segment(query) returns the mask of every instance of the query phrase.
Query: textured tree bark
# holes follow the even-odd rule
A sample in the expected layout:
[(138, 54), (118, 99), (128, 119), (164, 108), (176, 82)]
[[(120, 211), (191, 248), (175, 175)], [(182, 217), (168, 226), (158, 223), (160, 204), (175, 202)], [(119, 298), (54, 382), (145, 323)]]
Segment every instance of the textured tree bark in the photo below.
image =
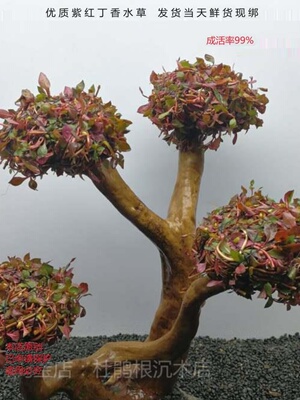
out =
[(200, 150), (192, 152), (179, 152), (179, 157), (177, 178), (169, 206), (168, 215), (166, 220), (174, 236), (170, 241), (172, 244), (169, 257), (162, 256), (162, 288), (161, 301), (150, 330), (149, 340), (153, 340), (159, 337), (169, 330), (178, 314), (184, 292), (188, 288), (191, 283), (190, 274), (194, 267), (192, 248), (195, 236), (196, 222), (196, 214), (201, 180), (204, 167), (204, 151)]
[(161, 300), (153, 321), (148, 338), (145, 342), (129, 342), (107, 343), (92, 355), (84, 359), (74, 360), (69, 363), (70, 377), (65, 377), (63, 373), (64, 364), (46, 368), (44, 377), (22, 378), (21, 389), (25, 400), (46, 400), (59, 391), (67, 392), (72, 400), (91, 400), (138, 399), (153, 400), (171, 392), (178, 375), (178, 365), (185, 361), (190, 344), (198, 329), (200, 310), (206, 299), (224, 290), (224, 286), (208, 287), (209, 278), (190, 277), (195, 265), (192, 250), (196, 226), (196, 213), (200, 184), (204, 162), (204, 150), (185, 152), (179, 152), (179, 162), (177, 179), (171, 199), (167, 218), (163, 219), (148, 209), (126, 184), (115, 169), (101, 166), (92, 170), (88, 175), (101, 193), (130, 221), (156, 245), (160, 253), (162, 269), (162, 287)]

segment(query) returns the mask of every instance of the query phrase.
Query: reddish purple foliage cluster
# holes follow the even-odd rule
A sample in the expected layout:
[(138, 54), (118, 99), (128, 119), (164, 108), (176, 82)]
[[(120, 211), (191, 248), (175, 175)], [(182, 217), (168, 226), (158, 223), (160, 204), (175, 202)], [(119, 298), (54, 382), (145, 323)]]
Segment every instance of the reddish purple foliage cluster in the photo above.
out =
[(35, 341), (52, 343), (63, 335), (69, 338), (71, 327), (77, 318), (85, 315), (85, 309), (80, 305), (79, 301), (82, 297), (87, 295), (88, 286), (85, 282), (77, 285), (72, 282), (73, 274), (70, 265), (73, 260), (65, 267), (57, 269), (37, 258), (31, 259), (29, 253), (23, 259), (12, 257), (0, 264), (0, 349), (4, 348), (7, 342)]
[(34, 96), (29, 90), (23, 90), (21, 96), (16, 102), (19, 106), (17, 110), (0, 110), (0, 118), (4, 119), (0, 133), (0, 162), (5, 162), (4, 167), (9, 166), (10, 170), (22, 174), (22, 176), (13, 178), (10, 183), (14, 185), (20, 185), (24, 180), (29, 179), (29, 185), (33, 190), (38, 186), (34, 178), (45, 175), (49, 169), (53, 170), (58, 176), (64, 173), (73, 176), (82, 174), (99, 162), (110, 162), (114, 165), (123, 165), (124, 159), (121, 153), (130, 149), (125, 137), (130, 121), (121, 118), (115, 107), (109, 102), (104, 104), (101, 98), (97, 96), (99, 90), (92, 86), (88, 92), (84, 92), (84, 81), (80, 82), (75, 88), (65, 87), (64, 92), (58, 96), (51, 96), (50, 91), (50, 82), (42, 72), (39, 78), (38, 94)]
[(222, 64), (214, 65), (214, 58), (206, 54), (205, 59), (213, 64), (208, 66), (202, 58), (197, 58), (193, 64), (185, 60), (177, 62), (177, 69), (172, 72), (166, 72), (159, 74), (152, 72), (150, 78), (153, 88), (151, 95), (147, 98), (149, 102), (139, 108), (138, 112), (149, 118), (160, 130), (168, 144), (173, 143), (179, 148), (186, 149), (202, 146), (216, 151), (222, 141), (222, 135), (233, 134), (233, 144), (237, 139), (237, 133), (243, 130), (248, 131), (251, 125), (258, 127), (262, 126), (263, 121), (257, 117), (258, 113), (264, 113), (269, 99), (263, 94), (259, 94), (258, 90), (267, 91), (265, 88), (253, 89), (252, 84), (256, 81), (242, 79), (242, 74), (234, 72), (230, 66)]
[(260, 190), (254, 191), (252, 180), (250, 188), (252, 194), (247, 196), (247, 190), (242, 187), (242, 193), (232, 198), (228, 205), (215, 210), (208, 215), (197, 229), (195, 248), (197, 256), (197, 272), (206, 274), (213, 280), (210, 285), (223, 283), (240, 295), (250, 299), (254, 291), (260, 291), (259, 297), (268, 299), (266, 307), (270, 306), (274, 301), (287, 304), (288, 309), (293, 305), (300, 305), (300, 199), (292, 199), (293, 191), (287, 192), (282, 200), (277, 202), (262, 194)]

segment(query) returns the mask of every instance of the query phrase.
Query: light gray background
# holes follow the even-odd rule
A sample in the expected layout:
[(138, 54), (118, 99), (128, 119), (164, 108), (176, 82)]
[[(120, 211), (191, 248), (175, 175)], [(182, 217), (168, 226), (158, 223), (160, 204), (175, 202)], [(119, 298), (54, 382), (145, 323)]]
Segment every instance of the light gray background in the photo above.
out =
[[(217, 63), (222, 62), (232, 65), (246, 77), (253, 76), (258, 81), (257, 85), (269, 88), (270, 103), (264, 116), (264, 127), (240, 134), (234, 147), (228, 137), (217, 152), (207, 152), (198, 216), (199, 221), (213, 208), (227, 203), (231, 196), (239, 191), (242, 184), (247, 186), (252, 178), (271, 197), (279, 199), (287, 190), (294, 188), (299, 197), (299, 149), (300, 143), (299, 120), (299, 74), (300, 66), (299, 3), (295, 1), (233, 2), (185, 2), (162, 0), (101, 2), (93, 0), (84, 3), (77, 0), (59, 2), (55, 0), (0, 1), (0, 37), (1, 51), (0, 74), (0, 108), (11, 108), (24, 87), (36, 92), (38, 74), (42, 70), (51, 80), (53, 94), (62, 91), (65, 85), (73, 86), (84, 78), (86, 85), (101, 84), (101, 95), (105, 101), (112, 100), (124, 117), (133, 121), (128, 139), (133, 150), (125, 156), (125, 169), (121, 174), (144, 202), (160, 215), (165, 216), (176, 173), (177, 151), (158, 139), (158, 129), (135, 111), (145, 100), (137, 89), (141, 86), (146, 94), (150, 94), (149, 75), (153, 69), (158, 72), (174, 69), (178, 58), (192, 60), (207, 53), (214, 56)], [(74, 263), (76, 282), (87, 281), (93, 296), (85, 298), (83, 302), (87, 309), (87, 316), (76, 323), (73, 334), (83, 336), (124, 332), (147, 333), (160, 296), (160, 269), (157, 250), (98, 193), (90, 181), (49, 175), (39, 182), (38, 193), (25, 186), (15, 187), (8, 186), (9, 173), (0, 170), (0, 216), (1, 226), (0, 259), (5, 260), (8, 255), (23, 256), (27, 251), (58, 266), (64, 265), (73, 257), (77, 257)], [(223, 294), (208, 301), (202, 313), (199, 334), (214, 337), (269, 337), (299, 331), (299, 308), (286, 313), (284, 306), (277, 305), (265, 311), (263, 300), (248, 301), (233, 294)], [(259, 7), (260, 16), (254, 20), (171, 19), (161, 20), (156, 17), (157, 7), (186, 7)], [(46, 7), (113, 7), (146, 7), (150, 16), (142, 19), (112, 19), (50, 20), (45, 17)], [(223, 46), (206, 46), (206, 38), (213, 35), (238, 35), (253, 36), (255, 45)]]

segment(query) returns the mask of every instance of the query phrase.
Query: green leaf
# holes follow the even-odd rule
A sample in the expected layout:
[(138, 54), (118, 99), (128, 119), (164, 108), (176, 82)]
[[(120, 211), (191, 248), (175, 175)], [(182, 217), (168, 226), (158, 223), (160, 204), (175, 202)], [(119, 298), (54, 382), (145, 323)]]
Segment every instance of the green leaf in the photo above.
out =
[(159, 120), (160, 118), (160, 120), (165, 118), (165, 117), (169, 115), (169, 111), (168, 111), (166, 112), (165, 112), (159, 115), (158, 118)]
[(298, 268), (296, 267), (298, 266), (294, 266), (289, 270), (288, 274), (288, 278), (292, 280), (293, 281), (294, 281), (297, 275)]
[(178, 77), (176, 78), (183, 79), (185, 76), (184, 72), (180, 71), (178, 71), (176, 75)]
[(27, 270), (22, 270), (21, 275), (23, 279), (25, 279), (29, 277), (30, 276), (30, 272)]
[(56, 302), (62, 299), (63, 295), (61, 292), (57, 292), (59, 293), (55, 293), (52, 295), (52, 299), (55, 303)]
[(78, 295), (81, 291), (82, 290), (76, 287), (73, 286), (68, 289), (70, 293), (74, 295)]
[(227, 225), (231, 224), (234, 221), (230, 218), (225, 217), (221, 223), (220, 226), (220, 230), (223, 231)]
[(94, 84), (89, 88), (88, 92), (91, 93), (93, 93), (94, 95), (95, 91), (95, 87)]
[(254, 109), (252, 109), (248, 111), (248, 115), (251, 117), (253, 117), (257, 115), (257, 110), (253, 108)]
[(268, 281), (266, 284), (265, 282), (264, 289), (268, 297), (271, 297), (272, 295), (272, 286)]
[(276, 259), (282, 259), (284, 258), (284, 254), (280, 251), (275, 249), (271, 249), (273, 250), (268, 251), (268, 254), (272, 257)]
[(204, 59), (205, 57), (205, 60), (213, 64), (215, 63), (214, 57), (210, 55), (206, 54), (205, 53)]
[(224, 100), (222, 96), (218, 91), (217, 89), (213, 89), (213, 91), (217, 100), (222, 104), (225, 105), (227, 104)]
[(190, 68), (192, 67), (190, 63), (186, 60), (183, 60), (178, 63), (182, 66), (180, 67), (186, 68)]
[(232, 250), (228, 244), (227, 242), (223, 241), (222, 241), (219, 247), (219, 249), (220, 249), (223, 254), (224, 252), (224, 254), (229, 256)]
[(166, 97), (165, 102), (167, 107), (171, 108), (172, 107), (175, 105), (175, 99), (171, 97)]
[(264, 308), (268, 308), (272, 306), (270, 305), (272, 305), (274, 301), (272, 297), (269, 297), (264, 307)]
[(237, 122), (235, 118), (232, 118), (229, 122), (230, 129), (231, 127), (232, 129), (236, 127), (237, 126)]
[(85, 86), (83, 79), (80, 83), (78, 83), (75, 89), (77, 93), (80, 93), (84, 90)]
[(240, 262), (244, 261), (244, 258), (242, 254), (235, 250), (231, 250), (230, 253), (230, 257), (236, 262)]
[(76, 304), (72, 307), (71, 312), (73, 315), (78, 315), (80, 312), (80, 305), (78, 304)]
[(42, 146), (39, 147), (37, 151), (37, 155), (40, 157), (44, 157), (48, 152), (48, 150), (45, 141), (42, 145)]
[(179, 129), (184, 127), (184, 123), (183, 125), (179, 120), (175, 119), (172, 121), (172, 123), (173, 127)]
[(290, 295), (291, 293), (291, 289), (287, 288), (281, 288), (277, 291), (285, 295)]
[(37, 182), (33, 179), (31, 178), (28, 183), (28, 185), (32, 190), (36, 190), (38, 185), (37, 186)]
[(58, 287), (58, 283), (54, 281), (51, 281), (50, 286), (51, 290), (56, 290)]
[(43, 94), (44, 96), (45, 93), (42, 87), (41, 86), (37, 86), (37, 87), (39, 94)]
[(44, 92), (42, 93), (38, 93), (40, 94), (36, 95), (35, 100), (36, 103), (44, 101), (46, 98), (47, 97), (45, 93)]
[(33, 288), (37, 286), (37, 282), (33, 280), (28, 280), (27, 278), (24, 282), (29, 288)]
[(30, 294), (30, 296), (28, 296), (28, 302), (31, 303), (37, 304), (41, 304), (40, 299), (39, 301), (36, 297), (36, 295), (34, 291), (31, 291)]
[(52, 273), (54, 268), (50, 265), (45, 263), (43, 263), (39, 270), (39, 272), (41, 275), (48, 276)]

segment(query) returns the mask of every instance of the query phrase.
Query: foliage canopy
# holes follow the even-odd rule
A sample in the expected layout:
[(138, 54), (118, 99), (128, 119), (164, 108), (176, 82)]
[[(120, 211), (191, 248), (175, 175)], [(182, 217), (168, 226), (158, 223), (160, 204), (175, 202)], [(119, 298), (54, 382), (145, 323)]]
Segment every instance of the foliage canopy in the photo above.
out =
[(222, 136), (228, 134), (233, 136), (233, 144), (237, 139), (237, 133), (243, 130), (248, 131), (251, 125), (258, 127), (262, 126), (263, 121), (258, 117), (258, 113), (264, 113), (269, 99), (258, 91), (268, 91), (263, 88), (253, 89), (253, 84), (257, 81), (243, 79), (242, 74), (234, 72), (229, 65), (221, 64), (215, 65), (213, 56), (206, 55), (205, 59), (197, 58), (195, 63), (191, 63), (185, 60), (177, 61), (177, 69), (171, 72), (165, 72), (158, 74), (153, 71), (150, 77), (150, 81), (153, 86), (152, 92), (148, 98), (148, 103), (139, 108), (138, 112), (147, 117), (158, 127), (168, 144), (174, 143), (179, 148), (186, 149), (203, 146), (216, 151), (222, 141)]
[(228, 205), (219, 208), (211, 212), (197, 229), (197, 234), (194, 249), (197, 255), (197, 272), (206, 274), (213, 280), (210, 285), (223, 283), (240, 295), (250, 299), (255, 290), (260, 292), (259, 297), (268, 299), (266, 307), (272, 305), (273, 301), (286, 304), (288, 309), (293, 305), (300, 305), (300, 199), (293, 199), (293, 191), (288, 191), (278, 203), (262, 194), (261, 190), (254, 190), (253, 181), (250, 186), (251, 194), (247, 195), (247, 190), (242, 186), (242, 192), (231, 199)]
[(130, 150), (125, 135), (131, 122), (122, 118), (111, 102), (105, 103), (97, 96), (100, 87), (96, 90), (93, 85), (86, 93), (84, 89), (84, 81), (80, 82), (75, 88), (66, 87), (61, 95), (55, 96), (50, 95), (50, 83), (47, 77), (42, 72), (39, 77), (38, 95), (34, 95), (27, 89), (22, 91), (22, 96), (15, 102), (19, 106), (17, 110), (0, 110), (0, 118), (5, 119), (0, 134), (0, 160), (5, 162), (4, 168), (8, 165), (11, 170), (23, 175), (13, 178), (10, 183), (14, 185), (20, 185), (24, 180), (29, 179), (29, 185), (33, 190), (38, 186), (34, 178), (45, 175), (49, 169), (55, 172), (58, 176), (64, 173), (73, 176), (82, 174), (99, 162), (110, 162), (114, 165), (123, 165), (123, 157), (122, 152)]
[(85, 308), (78, 303), (82, 297), (87, 295), (88, 286), (85, 282), (77, 285), (72, 282), (73, 274), (70, 265), (73, 260), (65, 267), (56, 269), (48, 263), (43, 262), (37, 258), (31, 258), (28, 253), (23, 259), (16, 257), (10, 257), (8, 261), (0, 263), (0, 351), (9, 342), (38, 341), (52, 344), (56, 339), (64, 336), (69, 337), (71, 327), (77, 318), (85, 315)]

